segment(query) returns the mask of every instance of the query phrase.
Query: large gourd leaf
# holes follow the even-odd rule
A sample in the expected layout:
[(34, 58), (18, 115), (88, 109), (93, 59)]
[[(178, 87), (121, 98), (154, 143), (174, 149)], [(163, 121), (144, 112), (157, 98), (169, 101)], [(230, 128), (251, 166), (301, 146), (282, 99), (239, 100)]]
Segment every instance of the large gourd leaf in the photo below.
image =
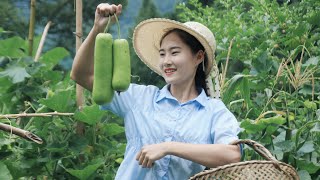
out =
[(53, 96), (46, 99), (40, 99), (39, 102), (44, 105), (53, 110), (59, 112), (72, 112), (72, 107), (71, 103), (73, 99), (72, 94), (73, 91), (71, 90), (65, 90), (67, 91), (56, 92)]
[(27, 46), (25, 46), (25, 40), (20, 37), (16, 36), (14, 37), (3, 40), (0, 40), (0, 56), (8, 56), (12, 58), (16, 58), (23, 57), (27, 56), (25, 50), (26, 52)]
[(0, 77), (9, 77), (9, 78), (12, 82), (13, 83), (18, 83), (24, 81), (25, 78), (31, 77), (27, 72), (25, 68), (17, 64), (11, 64), (11, 65), (4, 70), (5, 71), (0, 72)]
[(61, 47), (57, 47), (47, 52), (41, 56), (40, 61), (45, 64), (46, 64), (46, 69), (50, 70), (56, 65), (64, 58), (69, 55), (69, 52), (65, 49)]
[(88, 106), (83, 108), (82, 111), (77, 111), (74, 116), (74, 118), (78, 120), (86, 123), (90, 125), (93, 125), (101, 120), (102, 117), (105, 116), (106, 112), (101, 110), (100, 110), (98, 105), (91, 105), (93, 106)]

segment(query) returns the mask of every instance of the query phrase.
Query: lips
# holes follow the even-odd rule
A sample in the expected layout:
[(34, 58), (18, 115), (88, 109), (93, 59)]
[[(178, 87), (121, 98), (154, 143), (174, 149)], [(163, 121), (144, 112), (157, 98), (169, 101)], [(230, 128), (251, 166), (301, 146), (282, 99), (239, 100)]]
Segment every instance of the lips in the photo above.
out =
[(166, 75), (170, 75), (174, 73), (176, 70), (175, 68), (168, 68), (164, 69), (164, 71)]

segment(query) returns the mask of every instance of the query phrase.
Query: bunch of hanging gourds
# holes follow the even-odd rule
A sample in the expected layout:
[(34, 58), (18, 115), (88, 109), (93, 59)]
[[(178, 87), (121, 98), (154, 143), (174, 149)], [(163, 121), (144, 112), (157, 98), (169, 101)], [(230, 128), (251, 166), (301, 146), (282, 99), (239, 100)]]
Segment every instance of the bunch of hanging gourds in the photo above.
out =
[(94, 80), (93, 84), (92, 97), (94, 102), (100, 105), (111, 102), (115, 91), (120, 92), (127, 90), (130, 84), (131, 76), (131, 68), (129, 46), (127, 39), (121, 39), (120, 34), (120, 25), (117, 17), (114, 15), (117, 22), (118, 28), (118, 39), (113, 40), (113, 38), (111, 34), (107, 32), (110, 22), (111, 17), (109, 17), (108, 23), (106, 27), (104, 32), (97, 35), (95, 40), (94, 59)]

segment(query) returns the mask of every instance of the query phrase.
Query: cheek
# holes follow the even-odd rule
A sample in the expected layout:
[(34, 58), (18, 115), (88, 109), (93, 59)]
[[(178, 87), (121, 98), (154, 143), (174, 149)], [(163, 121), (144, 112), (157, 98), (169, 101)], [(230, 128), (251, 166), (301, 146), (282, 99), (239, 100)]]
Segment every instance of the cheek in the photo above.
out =
[(163, 59), (161, 58), (159, 58), (158, 66), (162, 71), (163, 65)]

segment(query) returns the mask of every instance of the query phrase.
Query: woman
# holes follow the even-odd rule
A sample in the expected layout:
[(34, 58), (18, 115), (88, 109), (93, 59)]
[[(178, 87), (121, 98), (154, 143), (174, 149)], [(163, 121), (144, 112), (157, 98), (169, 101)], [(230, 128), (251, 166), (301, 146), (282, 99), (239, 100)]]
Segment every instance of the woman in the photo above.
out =
[[(202, 24), (194, 22), (181, 23), (165, 19), (151, 19), (142, 22), (134, 29), (133, 44), (136, 52), (143, 62), (152, 70), (161, 75), (167, 83), (161, 90), (154, 86), (131, 84), (128, 90), (119, 94), (116, 93), (111, 103), (101, 106), (101, 109), (109, 110), (124, 118), (127, 145), (124, 159), (117, 172), (116, 179), (175, 179), (186, 179), (208, 167), (214, 167), (240, 161), (240, 147), (233, 145), (227, 145), (232, 141), (238, 139), (239, 126), (235, 118), (220, 100), (209, 98), (205, 79), (211, 71), (216, 44), (212, 32)], [(93, 80), (93, 64), (94, 44), (96, 35), (104, 30), (110, 14), (121, 14), (122, 6), (104, 3), (97, 6), (94, 26), (75, 56), (71, 74), (71, 78), (88, 90), (92, 90)]]

